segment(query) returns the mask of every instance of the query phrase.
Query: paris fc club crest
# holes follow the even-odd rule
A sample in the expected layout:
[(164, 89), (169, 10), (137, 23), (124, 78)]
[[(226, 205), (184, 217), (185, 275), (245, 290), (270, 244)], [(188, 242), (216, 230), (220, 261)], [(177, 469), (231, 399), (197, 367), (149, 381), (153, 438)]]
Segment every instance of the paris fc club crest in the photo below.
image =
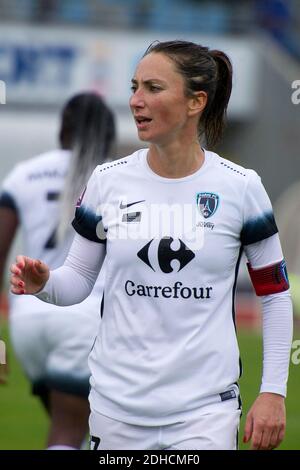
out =
[(216, 194), (207, 192), (197, 193), (197, 206), (199, 209), (204, 218), (206, 219), (210, 217), (215, 214), (219, 205), (219, 196)]

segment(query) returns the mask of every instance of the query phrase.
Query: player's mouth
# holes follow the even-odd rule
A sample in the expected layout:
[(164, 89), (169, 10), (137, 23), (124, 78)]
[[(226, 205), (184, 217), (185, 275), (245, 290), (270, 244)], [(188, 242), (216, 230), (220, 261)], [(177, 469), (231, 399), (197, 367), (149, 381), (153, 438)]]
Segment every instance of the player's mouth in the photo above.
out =
[(135, 120), (137, 127), (139, 130), (143, 130), (147, 128), (149, 124), (152, 120), (152, 119), (145, 116), (135, 116)]

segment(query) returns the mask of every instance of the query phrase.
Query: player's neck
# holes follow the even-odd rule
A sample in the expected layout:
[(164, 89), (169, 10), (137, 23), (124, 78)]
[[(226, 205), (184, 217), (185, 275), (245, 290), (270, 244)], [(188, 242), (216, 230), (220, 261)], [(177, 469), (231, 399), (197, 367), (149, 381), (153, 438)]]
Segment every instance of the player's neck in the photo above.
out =
[(154, 172), (160, 176), (168, 178), (180, 178), (191, 175), (200, 169), (203, 164), (205, 159), (203, 150), (201, 148), (198, 142), (196, 142), (186, 148), (182, 147), (175, 143), (167, 146), (160, 146), (152, 144), (150, 146), (147, 157), (148, 163), (153, 172)]

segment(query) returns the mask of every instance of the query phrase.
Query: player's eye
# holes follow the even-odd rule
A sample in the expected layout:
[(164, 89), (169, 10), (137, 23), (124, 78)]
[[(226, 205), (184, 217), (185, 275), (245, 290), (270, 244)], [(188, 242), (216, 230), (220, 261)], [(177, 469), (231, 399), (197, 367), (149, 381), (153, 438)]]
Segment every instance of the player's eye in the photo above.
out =
[(160, 86), (154, 85), (150, 85), (149, 87), (150, 91), (157, 92), (161, 91), (162, 90)]

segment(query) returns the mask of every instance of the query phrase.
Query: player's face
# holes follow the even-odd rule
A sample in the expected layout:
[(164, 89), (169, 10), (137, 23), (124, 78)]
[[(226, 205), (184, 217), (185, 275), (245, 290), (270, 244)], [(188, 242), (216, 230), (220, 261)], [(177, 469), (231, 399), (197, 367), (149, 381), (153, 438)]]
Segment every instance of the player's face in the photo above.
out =
[(166, 144), (178, 138), (185, 133), (188, 117), (188, 107), (189, 99), (184, 92), (184, 82), (182, 76), (177, 72), (173, 63), (167, 56), (161, 53), (151, 53), (142, 59), (138, 65), (134, 76), (132, 80), (132, 95), (130, 99), (130, 107), (135, 120), (138, 131), (139, 138), (144, 141), (159, 144)]

